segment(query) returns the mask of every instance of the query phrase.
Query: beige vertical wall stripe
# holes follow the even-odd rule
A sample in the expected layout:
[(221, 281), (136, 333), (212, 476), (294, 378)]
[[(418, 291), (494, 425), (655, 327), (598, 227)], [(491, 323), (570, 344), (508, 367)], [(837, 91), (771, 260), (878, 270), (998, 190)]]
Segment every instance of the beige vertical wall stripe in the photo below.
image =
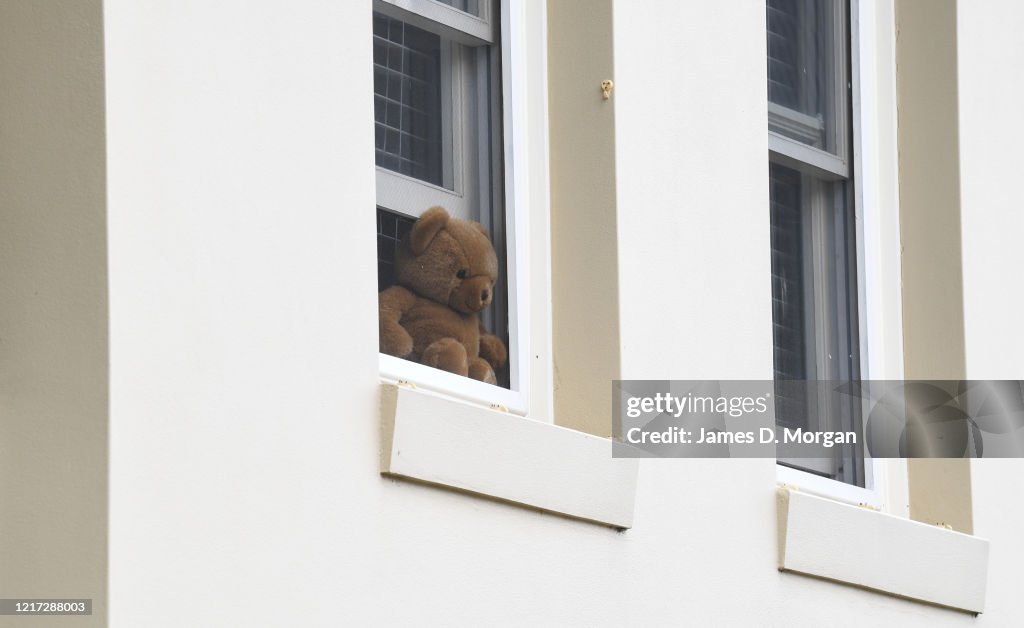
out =
[(897, 0), (897, 78), (899, 118), (901, 229), (903, 252), (903, 301), (905, 374), (908, 379), (956, 379), (964, 377), (964, 350), (959, 189), (956, 16), (956, 0)]
[(610, 0), (560, 0), (548, 4), (549, 88), (553, 293), (553, 337), (555, 401), (555, 419), (558, 424), (605, 437), (611, 434), (611, 380), (619, 378), (619, 342), (614, 122), (614, 90), (609, 100), (603, 100), (600, 85), (604, 79), (613, 79), (612, 8)]
[(908, 479), (910, 494), (910, 517), (915, 520), (927, 523), (948, 525), (960, 532), (973, 533), (973, 505), (970, 474), (970, 461), (966, 459), (910, 459), (908, 463)]
[[(898, 121), (903, 300), (905, 378), (912, 379), (959, 379), (965, 377), (964, 319), (960, 216), (958, 94), (957, 65), (957, 0), (896, 0)], [(912, 460), (908, 463), (912, 518), (929, 523), (946, 523), (963, 532), (972, 531), (969, 463), (964, 460)]]
[(0, 1), (0, 314), (0, 597), (65, 597), (94, 599), (92, 617), (0, 618), (0, 626), (100, 626), (106, 624), (107, 536), (108, 323), (106, 257), (103, 21), (101, 0)]

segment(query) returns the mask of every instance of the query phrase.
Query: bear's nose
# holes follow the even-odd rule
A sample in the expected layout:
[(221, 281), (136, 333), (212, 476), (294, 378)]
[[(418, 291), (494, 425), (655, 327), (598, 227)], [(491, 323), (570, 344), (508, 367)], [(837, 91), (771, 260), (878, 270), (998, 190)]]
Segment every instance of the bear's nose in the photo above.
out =
[(481, 293), (481, 301), (485, 303), (487, 303), (489, 299), (490, 294), (488, 290), (484, 289)]

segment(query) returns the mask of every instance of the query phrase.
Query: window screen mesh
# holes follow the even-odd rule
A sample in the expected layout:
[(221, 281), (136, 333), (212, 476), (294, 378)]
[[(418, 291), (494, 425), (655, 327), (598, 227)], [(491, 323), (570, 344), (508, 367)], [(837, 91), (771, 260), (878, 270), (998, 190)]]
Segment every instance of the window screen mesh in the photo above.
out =
[(374, 95), (375, 115), (375, 157), (377, 165), (437, 185), (443, 184), (443, 170), (441, 136), (442, 122), (440, 79), (441, 37), (379, 13), (373, 14)]
[(398, 245), (414, 224), (415, 219), (377, 207), (377, 249), (378, 271), (378, 292), (394, 285), (394, 264)]

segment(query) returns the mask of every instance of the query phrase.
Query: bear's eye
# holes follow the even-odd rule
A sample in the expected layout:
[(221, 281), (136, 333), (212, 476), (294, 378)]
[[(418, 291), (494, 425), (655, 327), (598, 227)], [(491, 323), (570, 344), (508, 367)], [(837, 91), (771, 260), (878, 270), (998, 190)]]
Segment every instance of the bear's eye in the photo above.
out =
[(464, 279), (466, 278), (468, 274), (468, 270), (466, 269), (461, 269), (456, 273), (456, 277), (460, 279)]

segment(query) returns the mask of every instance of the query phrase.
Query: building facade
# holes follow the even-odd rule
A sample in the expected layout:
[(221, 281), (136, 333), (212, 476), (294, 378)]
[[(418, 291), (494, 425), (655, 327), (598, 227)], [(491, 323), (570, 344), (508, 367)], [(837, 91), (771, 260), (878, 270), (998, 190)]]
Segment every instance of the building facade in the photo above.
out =
[[(0, 221), (0, 413), (0, 596), (93, 598), (93, 617), (48, 618), (55, 626), (525, 625), (1014, 626), (1024, 622), (1019, 576), (1024, 554), (1021, 460), (877, 461), (876, 473), (856, 486), (833, 478), (803, 485), (773, 460), (613, 460), (610, 454), (612, 379), (771, 379), (778, 374), (779, 245), (771, 212), (790, 170), (808, 187), (841, 188), (852, 247), (843, 268), (856, 276), (843, 307), (855, 307), (857, 371), (876, 379), (1024, 379), (1019, 272), (1024, 266), (1024, 212), (1012, 185), (1020, 169), (1024, 5), (1010, 0), (855, 0), (838, 2), (829, 46), (835, 101), (809, 116), (770, 90), (772, 17), (763, 0), (462, 2), (467, 20), (444, 17), (456, 2), (10, 1), (0, 3)], [(502, 252), (505, 308), (488, 322), (506, 331), (513, 365), (500, 392), (399, 367), (378, 352), (380, 207), (400, 212), (405, 192), (381, 182), (381, 168), (419, 181), (412, 206), (439, 190), (489, 226)], [(453, 151), (438, 171), (403, 170), (385, 132), (395, 130), (376, 106), (394, 99), (375, 77), (375, 36), (393, 45), (376, 14), (414, 26), (461, 51), (441, 81), (465, 100), (439, 98), (437, 115), (462, 145), (422, 135), (424, 150)], [(782, 571), (787, 531), (813, 513), (824, 513), (802, 536), (816, 555)], [(797, 139), (832, 129), (838, 145)]]

